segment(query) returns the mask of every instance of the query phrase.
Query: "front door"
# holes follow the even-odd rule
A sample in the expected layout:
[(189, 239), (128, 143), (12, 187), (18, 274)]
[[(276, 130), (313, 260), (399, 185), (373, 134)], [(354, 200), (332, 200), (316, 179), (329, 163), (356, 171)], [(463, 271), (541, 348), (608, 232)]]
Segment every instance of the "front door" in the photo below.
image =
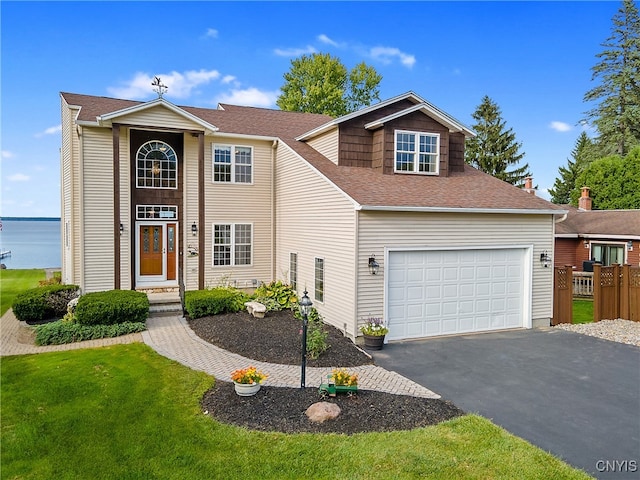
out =
[(155, 223), (146, 222), (138, 224), (137, 267), (137, 285), (154, 285), (163, 286), (169, 283), (175, 283), (176, 277), (176, 261), (177, 227), (176, 223), (167, 223), (161, 222)]

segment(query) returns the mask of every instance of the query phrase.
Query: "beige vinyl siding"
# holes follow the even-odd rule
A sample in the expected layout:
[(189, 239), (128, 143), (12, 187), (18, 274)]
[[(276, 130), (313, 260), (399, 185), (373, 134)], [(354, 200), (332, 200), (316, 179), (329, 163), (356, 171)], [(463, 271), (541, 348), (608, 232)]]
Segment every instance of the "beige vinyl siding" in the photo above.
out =
[(308, 141), (306, 143), (337, 165), (339, 161), (339, 131), (337, 127), (325, 133)]
[[(356, 333), (355, 303), (356, 287), (354, 280), (356, 270), (355, 259), (356, 231), (355, 225), (356, 215), (353, 202), (282, 143), (278, 145), (276, 169), (276, 277), (288, 282), (289, 252), (297, 252), (298, 278), (298, 293), (300, 297), (306, 288), (312, 301), (326, 322), (346, 331), (349, 337), (354, 338)], [(317, 302), (314, 297), (314, 265), (316, 256), (324, 259), (324, 302)]]
[[(190, 135), (184, 135), (184, 149), (183, 190), (184, 194), (183, 198), (184, 204), (183, 217), (178, 219), (183, 240), (183, 264), (182, 264), (185, 287), (188, 290), (194, 290), (198, 289), (198, 256), (189, 256), (189, 250), (198, 247), (198, 236), (192, 236), (191, 227), (194, 222), (197, 224), (199, 231), (198, 235), (204, 234), (206, 230), (203, 226), (198, 224), (198, 138)], [(206, 156), (206, 146), (207, 140), (205, 140), (205, 158)]]
[[(446, 213), (372, 212), (362, 211), (359, 216), (358, 303), (357, 309), (359, 318), (370, 315), (383, 316), (384, 304), (385, 247), (439, 247), (509, 245), (533, 246), (532, 316), (533, 326), (548, 325), (552, 312), (552, 268), (543, 268), (538, 261), (541, 251), (553, 252), (553, 215), (529, 215)], [(373, 252), (380, 266), (379, 275), (371, 276), (366, 267), (366, 261)]]
[(76, 243), (72, 236), (74, 232), (74, 217), (73, 213), (74, 205), (74, 155), (77, 163), (77, 136), (74, 125), (73, 117), (78, 111), (71, 109), (61, 96), (62, 132), (62, 143), (60, 163), (61, 173), (61, 254), (62, 282), (69, 284), (74, 283), (78, 277), (74, 267), (74, 250)]
[(113, 179), (112, 134), (110, 129), (84, 128), (82, 136), (84, 160), (84, 170), (92, 175), (84, 175), (83, 192), (84, 263), (82, 267), (85, 273), (84, 286), (84, 292), (109, 290), (114, 288), (114, 270)]
[[(240, 288), (252, 287), (255, 280), (267, 283), (271, 280), (272, 258), (271, 223), (272, 205), (271, 186), (272, 142), (242, 138), (214, 136), (205, 138), (205, 225), (199, 226), (199, 234), (205, 234), (205, 254), (205, 286), (215, 286), (224, 281)], [(252, 224), (252, 265), (230, 266), (213, 266), (213, 224)], [(253, 147), (252, 184), (212, 182), (213, 144), (221, 144)]]
[(202, 126), (198, 125), (187, 118), (172, 111), (161, 105), (159, 105), (131, 114), (122, 116), (117, 118), (118, 123), (133, 125), (152, 125), (155, 127), (161, 127), (173, 129), (198, 130), (202, 130)]
[(135, 259), (133, 258), (132, 243), (133, 239), (132, 234), (136, 227), (131, 224), (132, 213), (131, 208), (130, 169), (129, 148), (130, 144), (129, 129), (125, 128), (120, 128), (120, 147), (119, 151), (120, 161), (120, 220), (124, 227), (124, 231), (120, 236), (120, 261), (121, 289), (131, 289), (133, 284), (131, 275), (132, 271), (131, 266), (135, 264)]

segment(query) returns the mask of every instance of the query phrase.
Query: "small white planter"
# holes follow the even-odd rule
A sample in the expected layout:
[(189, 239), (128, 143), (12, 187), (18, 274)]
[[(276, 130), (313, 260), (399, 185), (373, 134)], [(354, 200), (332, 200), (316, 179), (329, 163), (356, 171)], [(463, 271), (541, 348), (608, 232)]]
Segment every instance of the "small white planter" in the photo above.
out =
[(252, 396), (256, 394), (260, 389), (261, 385), (259, 383), (251, 384), (243, 384), (234, 382), (235, 392), (240, 396)]

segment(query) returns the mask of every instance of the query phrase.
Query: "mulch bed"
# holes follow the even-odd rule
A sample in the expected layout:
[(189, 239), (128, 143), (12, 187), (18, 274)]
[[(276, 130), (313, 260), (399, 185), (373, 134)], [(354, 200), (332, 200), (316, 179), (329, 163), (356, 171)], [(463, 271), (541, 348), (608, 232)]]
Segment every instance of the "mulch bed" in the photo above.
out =
[[(268, 379), (255, 396), (242, 398), (236, 394), (232, 383), (225, 379), (219, 379), (214, 387), (205, 394), (201, 402), (202, 410), (219, 421), (255, 430), (294, 433), (300, 432), (353, 434), (362, 432), (406, 430), (432, 425), (465, 414), (452, 403), (441, 399), (428, 399), (360, 389), (355, 396), (343, 395), (322, 399), (317, 388), (285, 388), (268, 386)], [(227, 350), (257, 361), (282, 364), (299, 365), (301, 361), (301, 322), (295, 319), (290, 311), (270, 312), (262, 319), (257, 319), (245, 312), (219, 315), (189, 320), (190, 327), (202, 339)], [(308, 360), (307, 365), (311, 367), (351, 367), (373, 363), (372, 358), (336, 329), (330, 326), (326, 326), (330, 348), (316, 360)], [(342, 409), (338, 419), (317, 423), (310, 422), (305, 414), (308, 407), (319, 401), (335, 402)]]

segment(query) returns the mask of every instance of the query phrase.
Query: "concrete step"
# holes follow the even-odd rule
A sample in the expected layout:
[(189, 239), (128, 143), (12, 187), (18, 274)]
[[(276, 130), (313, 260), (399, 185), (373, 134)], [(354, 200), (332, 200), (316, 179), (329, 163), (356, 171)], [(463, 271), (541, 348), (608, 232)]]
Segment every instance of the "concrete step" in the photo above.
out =
[(163, 292), (159, 293), (147, 293), (150, 305), (150, 316), (178, 315), (182, 315), (182, 306), (178, 292)]

